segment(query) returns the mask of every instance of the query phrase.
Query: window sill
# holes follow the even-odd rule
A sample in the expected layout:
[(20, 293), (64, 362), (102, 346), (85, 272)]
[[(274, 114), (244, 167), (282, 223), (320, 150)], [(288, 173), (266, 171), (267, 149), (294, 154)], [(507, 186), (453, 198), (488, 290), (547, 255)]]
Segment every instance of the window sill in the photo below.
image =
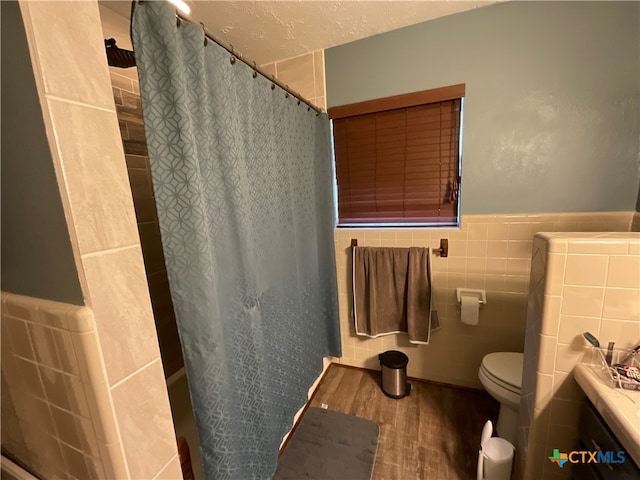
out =
[(337, 224), (335, 228), (340, 229), (406, 229), (412, 229), (419, 228), (434, 229), (434, 230), (446, 228), (447, 229), (460, 228), (460, 222), (454, 223), (351, 223)]

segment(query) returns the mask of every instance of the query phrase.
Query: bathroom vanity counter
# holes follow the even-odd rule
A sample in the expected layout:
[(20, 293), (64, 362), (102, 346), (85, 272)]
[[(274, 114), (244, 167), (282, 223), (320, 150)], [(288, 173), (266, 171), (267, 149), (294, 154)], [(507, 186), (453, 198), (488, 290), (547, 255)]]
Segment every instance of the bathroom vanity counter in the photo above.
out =
[(629, 391), (610, 388), (589, 366), (580, 364), (575, 367), (573, 373), (577, 382), (625, 449), (637, 465), (640, 465), (640, 391)]

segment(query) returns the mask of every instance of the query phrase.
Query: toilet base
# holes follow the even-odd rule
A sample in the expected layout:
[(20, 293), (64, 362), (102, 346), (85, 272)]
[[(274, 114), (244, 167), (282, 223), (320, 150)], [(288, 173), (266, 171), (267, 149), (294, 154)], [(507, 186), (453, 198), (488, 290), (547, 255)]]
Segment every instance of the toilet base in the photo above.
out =
[(516, 439), (518, 416), (518, 411), (501, 403), (496, 428), (498, 435), (511, 443), (515, 446)]

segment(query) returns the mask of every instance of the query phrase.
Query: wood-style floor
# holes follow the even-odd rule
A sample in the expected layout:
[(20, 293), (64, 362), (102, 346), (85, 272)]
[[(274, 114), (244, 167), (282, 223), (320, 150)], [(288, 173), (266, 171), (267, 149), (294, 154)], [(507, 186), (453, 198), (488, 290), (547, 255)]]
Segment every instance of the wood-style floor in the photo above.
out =
[(497, 420), (499, 404), (485, 392), (462, 389), (435, 384), (412, 381), (413, 390), (409, 396), (399, 400), (388, 398), (381, 391), (379, 373), (332, 364), (326, 373), (312, 401), (311, 406), (328, 405), (329, 409), (372, 420), (380, 426), (380, 435), (373, 475), (373, 480), (406, 480), (421, 479), (438, 480), (475, 479), (477, 458), (481, 429), (487, 419)]

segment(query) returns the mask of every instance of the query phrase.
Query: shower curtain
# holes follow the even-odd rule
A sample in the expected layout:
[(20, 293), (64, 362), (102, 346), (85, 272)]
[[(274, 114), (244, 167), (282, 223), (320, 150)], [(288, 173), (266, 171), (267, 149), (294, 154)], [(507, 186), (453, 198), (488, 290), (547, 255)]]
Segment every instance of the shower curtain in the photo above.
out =
[(291, 428), (294, 414), (306, 401), (308, 389), (322, 370), (322, 356), (340, 356), (333, 230), (334, 220), (329, 125), (326, 115), (317, 115), (262, 77), (253, 78), (252, 69), (239, 61), (232, 63), (230, 54), (211, 41), (206, 46), (203, 28), (183, 21), (178, 27), (174, 11), (167, 2), (144, 2), (136, 5), (132, 29), (141, 87), (146, 134), (162, 241), (197, 426), (205, 478), (264, 479), (273, 477), (282, 436)]

